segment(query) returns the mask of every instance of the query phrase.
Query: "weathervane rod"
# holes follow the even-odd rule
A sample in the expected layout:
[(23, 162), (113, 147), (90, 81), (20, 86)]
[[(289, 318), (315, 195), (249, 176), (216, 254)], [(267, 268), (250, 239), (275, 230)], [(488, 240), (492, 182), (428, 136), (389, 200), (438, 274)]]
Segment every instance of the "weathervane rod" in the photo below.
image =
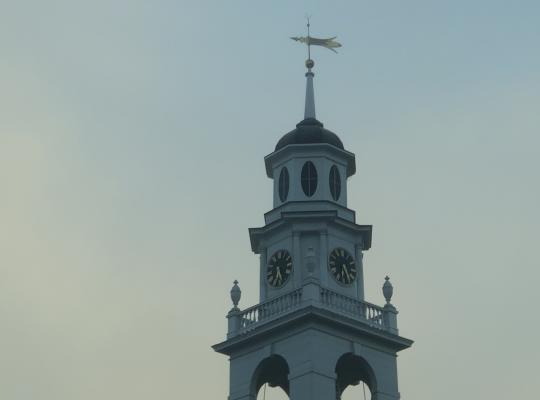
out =
[(308, 40), (306, 41), (308, 49), (308, 59), (311, 59), (310, 54), (310, 40), (309, 42), (310, 34), (310, 17), (308, 16), (306, 16), (307, 22), (307, 36)]

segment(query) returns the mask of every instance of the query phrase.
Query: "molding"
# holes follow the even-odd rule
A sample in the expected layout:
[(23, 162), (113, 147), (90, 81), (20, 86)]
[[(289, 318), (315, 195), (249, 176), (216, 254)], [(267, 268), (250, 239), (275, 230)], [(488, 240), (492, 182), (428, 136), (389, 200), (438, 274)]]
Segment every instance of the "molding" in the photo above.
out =
[(403, 350), (409, 347), (413, 344), (412, 340), (372, 327), (360, 321), (355, 320), (346, 316), (322, 309), (310, 304), (297, 310), (263, 324), (251, 331), (231, 338), (225, 341), (212, 346), (214, 350), (222, 354), (231, 355), (245, 347), (255, 345), (259, 342), (275, 335), (294, 326), (303, 326), (314, 323), (318, 326), (318, 329), (324, 331), (321, 327), (336, 328), (356, 334), (369, 337), (384, 345), (391, 351), (395, 352)]

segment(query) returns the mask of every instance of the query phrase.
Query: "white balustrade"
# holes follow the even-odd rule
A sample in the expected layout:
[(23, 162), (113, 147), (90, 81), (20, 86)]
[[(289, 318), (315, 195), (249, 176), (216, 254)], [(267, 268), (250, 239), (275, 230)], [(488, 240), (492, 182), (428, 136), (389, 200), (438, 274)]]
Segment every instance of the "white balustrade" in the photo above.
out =
[(301, 304), (302, 294), (302, 289), (299, 289), (249, 308), (240, 313), (240, 329), (238, 333), (244, 333), (253, 329), (258, 323), (268, 321), (275, 317), (295, 309)]
[(325, 288), (321, 288), (321, 303), (328, 308), (334, 310), (338, 311), (353, 317), (362, 319), (370, 325), (378, 328), (385, 329), (383, 315), (383, 308), (367, 302), (357, 300), (353, 298), (345, 296)]
[[(387, 320), (384, 316), (385, 308), (364, 301), (360, 301), (325, 288), (320, 288), (320, 307), (334, 311), (358, 320), (376, 328), (385, 330), (396, 333), (392, 326), (389, 326)], [(302, 307), (302, 289), (296, 290), (241, 311), (234, 315), (238, 322), (238, 328), (231, 332), (233, 336), (239, 334), (243, 334), (251, 331), (262, 324), (270, 321), (278, 317)]]

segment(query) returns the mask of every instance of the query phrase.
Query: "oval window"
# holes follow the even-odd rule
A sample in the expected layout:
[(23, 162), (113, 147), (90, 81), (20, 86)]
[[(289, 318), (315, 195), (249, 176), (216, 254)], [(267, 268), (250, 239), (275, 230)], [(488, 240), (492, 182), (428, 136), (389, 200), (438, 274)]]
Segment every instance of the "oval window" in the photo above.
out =
[(317, 172), (314, 165), (311, 161), (307, 161), (304, 165), (301, 172), (301, 182), (302, 188), (307, 197), (311, 197), (315, 192), (317, 188)]
[(280, 173), (278, 184), (278, 191), (281, 202), (285, 202), (288, 196), (289, 188), (289, 175), (288, 171), (286, 167), (283, 167)]
[(333, 199), (336, 201), (339, 199), (341, 191), (341, 181), (339, 171), (336, 165), (333, 165), (330, 171), (329, 177), (329, 181), (330, 191)]

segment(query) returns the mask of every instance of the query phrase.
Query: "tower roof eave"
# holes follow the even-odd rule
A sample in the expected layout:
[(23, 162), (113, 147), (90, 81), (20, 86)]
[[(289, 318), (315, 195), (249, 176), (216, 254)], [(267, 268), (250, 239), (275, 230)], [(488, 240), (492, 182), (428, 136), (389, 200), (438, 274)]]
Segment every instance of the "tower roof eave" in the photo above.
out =
[(362, 250), (367, 250), (371, 248), (372, 238), (372, 225), (360, 225), (344, 219), (337, 216), (337, 211), (326, 211), (311, 211), (307, 212), (297, 211), (293, 211), (283, 212), (280, 219), (262, 227), (256, 228), (249, 228), (249, 232), (251, 247), (254, 253), (259, 254), (261, 240), (269, 233), (277, 229), (283, 228), (287, 224), (295, 222), (308, 222), (311, 220), (318, 223), (325, 222), (335, 224), (352, 232), (361, 237)]
[(291, 326), (297, 327), (304, 330), (306, 326), (318, 327), (320, 329), (329, 329), (333, 331), (335, 326), (354, 335), (359, 335), (376, 339), (380, 343), (395, 351), (400, 351), (411, 347), (414, 342), (412, 340), (370, 326), (360, 321), (311, 305), (306, 306), (275, 319), (271, 320), (267, 323), (245, 334), (239, 335), (217, 344), (211, 347), (217, 352), (224, 354), (229, 355), (238, 350), (260, 342), (255, 339), (268, 338), (275, 338), (277, 334), (286, 330), (290, 332)]
[(282, 157), (285, 157), (294, 152), (301, 152), (319, 150), (328, 150), (336, 155), (345, 159), (347, 166), (347, 178), (355, 174), (356, 170), (355, 158), (355, 154), (327, 143), (310, 143), (308, 144), (289, 144), (269, 154), (264, 157), (266, 173), (269, 178), (273, 178), (272, 172), (273, 170), (272, 166), (274, 162)]

